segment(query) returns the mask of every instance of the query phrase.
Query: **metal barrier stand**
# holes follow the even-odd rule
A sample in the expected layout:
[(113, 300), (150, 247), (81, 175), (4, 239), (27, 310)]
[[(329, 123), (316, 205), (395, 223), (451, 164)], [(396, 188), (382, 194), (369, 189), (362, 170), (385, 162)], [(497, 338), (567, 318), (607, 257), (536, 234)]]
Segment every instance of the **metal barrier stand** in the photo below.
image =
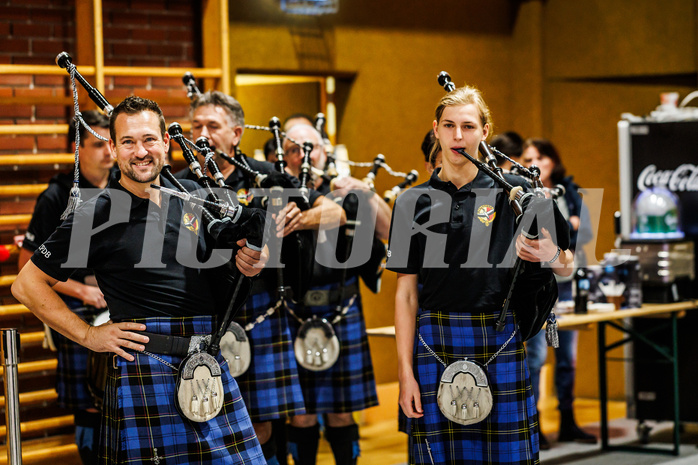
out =
[(18, 354), (20, 341), (18, 331), (14, 329), (0, 329), (0, 345), (4, 375), (3, 379), (5, 392), (5, 408), (7, 457), (9, 465), (21, 465), (22, 461), (21, 438), (19, 414), (18, 379)]

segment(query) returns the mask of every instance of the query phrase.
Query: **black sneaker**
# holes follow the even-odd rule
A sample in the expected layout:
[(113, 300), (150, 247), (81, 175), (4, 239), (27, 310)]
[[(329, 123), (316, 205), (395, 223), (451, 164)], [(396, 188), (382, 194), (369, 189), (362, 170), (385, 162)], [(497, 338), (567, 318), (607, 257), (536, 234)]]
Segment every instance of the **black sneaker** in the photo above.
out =
[(539, 449), (542, 450), (548, 450), (552, 447), (551, 446), (546, 437), (543, 433), (539, 432)]

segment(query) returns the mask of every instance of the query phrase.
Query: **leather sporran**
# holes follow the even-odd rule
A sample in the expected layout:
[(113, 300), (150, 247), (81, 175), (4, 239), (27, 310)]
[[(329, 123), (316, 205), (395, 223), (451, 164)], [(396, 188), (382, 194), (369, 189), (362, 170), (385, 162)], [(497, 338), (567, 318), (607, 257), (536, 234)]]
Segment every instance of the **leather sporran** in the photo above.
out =
[(221, 367), (216, 359), (206, 352), (197, 352), (187, 356), (180, 364), (175, 396), (175, 402), (178, 409), (184, 417), (195, 422), (206, 422), (218, 415), (223, 406), (224, 392)]
[(230, 374), (235, 378), (245, 373), (249, 367), (251, 362), (251, 350), (250, 343), (244, 328), (235, 322), (231, 322), (226, 332), (221, 339), (220, 346), (221, 355), (227, 360)]
[(323, 318), (318, 318), (315, 316), (307, 320), (301, 325), (294, 343), (294, 350), (295, 356), (299, 364), (304, 368), (311, 371), (323, 371), (332, 367), (336, 362), (339, 356), (340, 348), (340, 344), (333, 327), (330, 322)]
[(477, 363), (467, 360), (460, 360), (448, 365), (441, 377), (437, 397), (437, 403), (443, 415), (450, 421), (463, 425), (468, 425), (480, 422), (487, 418), (491, 411), (493, 403), (492, 394), (485, 369)]

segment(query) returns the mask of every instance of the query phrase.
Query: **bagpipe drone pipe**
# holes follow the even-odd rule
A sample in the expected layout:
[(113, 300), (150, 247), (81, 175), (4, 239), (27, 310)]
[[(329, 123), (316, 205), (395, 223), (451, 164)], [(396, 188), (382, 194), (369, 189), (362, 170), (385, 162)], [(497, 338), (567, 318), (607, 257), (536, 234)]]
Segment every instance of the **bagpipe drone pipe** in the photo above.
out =
[[(178, 187), (179, 193), (160, 188), (165, 193), (174, 196), (201, 207), (203, 223), (211, 239), (211, 245), (207, 248), (212, 254), (222, 250), (232, 250), (234, 254), (239, 248), (237, 242), (248, 235), (252, 236), (254, 240), (247, 239), (247, 245), (254, 250), (261, 250), (268, 242), (269, 236), (265, 233), (266, 215), (263, 209), (243, 205), (238, 202), (236, 193), (226, 185), (220, 170), (212, 156), (214, 152), (210, 149), (207, 139), (201, 137), (196, 144), (184, 137), (180, 125), (176, 122), (169, 125), (168, 132), (173, 140), (179, 144), (191, 171), (196, 177), (205, 194), (205, 198), (201, 199), (187, 192), (170, 171), (169, 166), (164, 167), (161, 174)], [(226, 324), (244, 304), (251, 289), (251, 280), (241, 275), (237, 269), (233, 258), (220, 267), (205, 270), (214, 293), (217, 313)], [(204, 158), (204, 165), (208, 167), (213, 179), (204, 174), (193, 150), (197, 150)], [(219, 193), (224, 196), (223, 200), (219, 197)]]
[[(343, 197), (337, 195), (336, 182), (344, 176), (337, 175), (336, 168), (332, 177), (329, 171), (325, 171), (325, 179), (329, 179), (329, 185), (335, 201), (341, 204), (345, 211), (347, 218), (347, 223), (339, 230), (337, 243), (336, 258), (339, 262), (346, 262), (353, 249), (359, 227), (358, 235), (361, 239), (361, 246), (369, 243), (362, 238), (363, 233), (371, 222), (366, 215), (371, 209), (369, 203), (375, 194), (375, 180), (378, 173), (381, 168), (393, 176), (404, 178), (399, 184), (384, 193), (383, 200), (391, 207), (397, 197), (404, 189), (416, 181), (418, 174), (415, 169), (406, 174), (393, 171), (386, 162), (384, 155), (378, 154), (371, 163), (360, 163), (351, 161), (347, 157), (346, 163), (351, 166), (370, 167), (369, 173), (361, 180), (369, 187), (369, 191), (356, 189), (346, 193)], [(382, 274), (385, 267), (387, 252), (386, 244), (375, 235), (371, 228), (370, 253), (367, 259), (352, 272), (360, 276), (365, 285), (374, 293), (379, 292)], [(343, 276), (346, 276), (346, 267), (343, 271)]]
[[(282, 139), (281, 122), (277, 117), (271, 117), (268, 126), (259, 126), (245, 125), (245, 127), (260, 130), (270, 131), (277, 142), (276, 146), (277, 164), (272, 167), (265, 162), (259, 162), (249, 158), (236, 146), (233, 154), (225, 153), (219, 146), (212, 150), (205, 138), (198, 138), (196, 145), (202, 156), (209, 160), (215, 156), (233, 166), (244, 175), (246, 193), (254, 188), (263, 189), (264, 196), (255, 196), (252, 204), (266, 209), (269, 214), (277, 214), (286, 206), (287, 202), (294, 202), (302, 212), (311, 208), (308, 190), (300, 181), (285, 171), (284, 155), (281, 143)], [(270, 238), (267, 242), (272, 257), (280, 257), (280, 262), (274, 264), (276, 270), (272, 272), (268, 270), (264, 273), (266, 279), (270, 279), (270, 273), (276, 273), (276, 291), (279, 299), (301, 300), (310, 285), (315, 252), (315, 241), (313, 232), (308, 230), (295, 231), (280, 240), (272, 239), (270, 235), (274, 234), (273, 221), (269, 221), (267, 225), (273, 227), (265, 233)], [(200, 98), (206, 98), (208, 93), (203, 93), (199, 90), (191, 73), (186, 73), (182, 79), (187, 89), (187, 95), (194, 101)]]

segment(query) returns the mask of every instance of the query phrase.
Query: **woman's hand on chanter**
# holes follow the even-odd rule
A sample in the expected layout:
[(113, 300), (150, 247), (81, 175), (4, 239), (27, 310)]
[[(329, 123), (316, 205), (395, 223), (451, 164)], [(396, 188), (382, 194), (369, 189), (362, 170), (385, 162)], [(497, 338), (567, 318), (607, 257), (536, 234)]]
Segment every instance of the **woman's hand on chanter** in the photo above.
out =
[(415, 378), (412, 377), (405, 381), (400, 381), (400, 386), (399, 403), (404, 414), (409, 418), (420, 418), (424, 416), (421, 401), (421, 396), (419, 386)]

